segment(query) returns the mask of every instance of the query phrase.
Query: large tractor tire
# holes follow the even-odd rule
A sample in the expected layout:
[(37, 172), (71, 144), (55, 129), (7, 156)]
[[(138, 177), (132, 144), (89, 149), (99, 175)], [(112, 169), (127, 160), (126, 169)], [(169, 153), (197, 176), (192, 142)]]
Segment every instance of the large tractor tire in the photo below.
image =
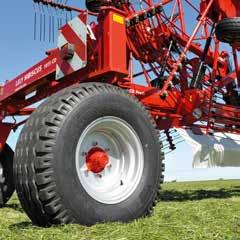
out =
[(108, 84), (94, 83), (88, 83), (68, 88), (52, 96), (33, 113), (22, 131), (17, 144), (14, 170), (16, 179), (16, 188), (22, 206), (34, 224), (42, 226), (49, 226), (53, 224), (68, 223), (77, 223), (89, 226), (99, 222), (118, 221), (128, 221), (150, 214), (158, 198), (160, 184), (163, 180), (163, 155), (161, 151), (162, 146), (154, 122), (145, 109), (136, 99), (120, 88)]
[(6, 144), (5, 145), (3, 150), (0, 154), (0, 207), (3, 207), (11, 197), (15, 189), (14, 185), (13, 174), (13, 163), (14, 153), (10, 147)]
[(99, 12), (101, 7), (106, 6), (113, 6), (117, 7), (120, 5), (116, 3), (113, 2), (115, 1), (103, 0), (85, 0), (85, 4), (87, 9), (92, 12), (98, 13)]
[(216, 27), (216, 36), (219, 41), (231, 44), (236, 42), (240, 42), (240, 17), (237, 17), (233, 18), (226, 18), (219, 22)]
[(105, 0), (85, 0), (85, 4), (87, 9), (92, 12), (97, 12), (95, 13), (99, 12), (100, 8), (100, 7), (106, 5), (103, 3), (107, 1)]
[(98, 12), (100, 8), (101, 4), (101, 0), (85, 0), (85, 4), (87, 9), (92, 12)]

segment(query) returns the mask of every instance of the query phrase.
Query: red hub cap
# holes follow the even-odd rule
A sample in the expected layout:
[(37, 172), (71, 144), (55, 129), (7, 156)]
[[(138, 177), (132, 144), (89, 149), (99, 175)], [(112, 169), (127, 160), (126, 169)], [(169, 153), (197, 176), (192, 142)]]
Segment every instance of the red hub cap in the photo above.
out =
[(106, 151), (98, 147), (93, 147), (87, 154), (86, 159), (86, 163), (88, 171), (92, 171), (94, 173), (99, 173), (104, 170), (106, 166), (109, 162), (109, 157)]

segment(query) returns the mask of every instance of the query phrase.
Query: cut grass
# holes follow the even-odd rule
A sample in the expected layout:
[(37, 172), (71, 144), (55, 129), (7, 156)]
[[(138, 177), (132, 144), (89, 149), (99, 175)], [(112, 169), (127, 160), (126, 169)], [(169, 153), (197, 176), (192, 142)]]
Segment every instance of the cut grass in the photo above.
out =
[(199, 182), (177, 183), (164, 183), (161, 199), (155, 209), (154, 213), (151, 217), (138, 220), (127, 224), (119, 223), (112, 223), (100, 224), (90, 227), (86, 227), (78, 225), (55, 226), (50, 228), (40, 228), (33, 226), (23, 211), (15, 194), (5, 208), (0, 209), (0, 240), (10, 240), (24, 240), (32, 239), (37, 240), (45, 239), (54, 240), (63, 239), (70, 240), (74, 239), (79, 240), (104, 240), (108, 239), (115, 240), (136, 240), (140, 239), (153, 240), (195, 240), (203, 239), (216, 240), (240, 240), (240, 180), (233, 180), (229, 181), (217, 181)]

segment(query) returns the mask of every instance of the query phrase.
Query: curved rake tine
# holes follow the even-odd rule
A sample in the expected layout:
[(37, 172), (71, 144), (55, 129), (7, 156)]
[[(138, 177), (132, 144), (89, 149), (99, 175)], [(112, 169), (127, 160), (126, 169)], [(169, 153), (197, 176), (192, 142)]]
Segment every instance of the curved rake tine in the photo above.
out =
[(55, 26), (55, 22), (54, 15), (52, 15), (52, 42), (56, 41), (55, 40), (55, 32), (54, 34)]
[(35, 4), (33, 4), (34, 12), (34, 40), (36, 40), (37, 36), (37, 12), (35, 6)]
[(52, 8), (48, 6), (47, 5), (48, 13), (48, 38), (49, 44), (52, 40), (52, 32), (51, 34), (52, 30), (52, 16), (53, 12), (52, 14)]
[(41, 4), (39, 4), (40, 20), (40, 33), (39, 38), (40, 36), (40, 43), (42, 40), (42, 15), (41, 8)]

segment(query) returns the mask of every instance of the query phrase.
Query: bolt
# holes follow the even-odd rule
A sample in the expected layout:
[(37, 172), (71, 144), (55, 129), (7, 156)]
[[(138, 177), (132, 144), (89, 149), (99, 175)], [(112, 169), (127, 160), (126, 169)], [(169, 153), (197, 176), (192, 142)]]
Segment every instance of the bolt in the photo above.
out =
[(123, 186), (124, 184), (122, 180), (120, 180), (120, 185)]
[(108, 162), (107, 167), (111, 168), (113, 166), (111, 165), (113, 164), (109, 163)]
[(201, 109), (197, 108), (195, 109), (194, 110), (192, 114), (193, 114), (193, 115), (196, 119), (200, 119), (202, 117), (202, 113)]
[(180, 63), (178, 66), (178, 70), (182, 70), (183, 69), (183, 65)]
[(108, 148), (106, 148), (105, 151), (108, 152), (111, 150)]
[(209, 135), (214, 135), (214, 130), (213, 129), (209, 129)]
[(87, 153), (86, 152), (82, 152), (82, 155), (83, 157), (87, 155)]
[(214, 86), (214, 92), (217, 93), (219, 89), (217, 86)]
[(160, 97), (161, 99), (165, 100), (168, 96), (168, 92), (166, 91), (164, 91)]
[(217, 110), (216, 108), (211, 108), (211, 113), (214, 114), (218, 111)]
[(213, 118), (211, 118), (210, 121), (210, 123), (215, 123), (217, 121)]
[(84, 172), (89, 172), (89, 170), (86, 165), (83, 169)]
[(102, 175), (100, 174), (96, 175), (100, 178), (102, 178)]
[(94, 143), (91, 145), (96, 146), (98, 145), (98, 142), (92, 142)]
[(166, 91), (164, 91), (163, 96), (166, 97), (168, 96), (168, 92)]

